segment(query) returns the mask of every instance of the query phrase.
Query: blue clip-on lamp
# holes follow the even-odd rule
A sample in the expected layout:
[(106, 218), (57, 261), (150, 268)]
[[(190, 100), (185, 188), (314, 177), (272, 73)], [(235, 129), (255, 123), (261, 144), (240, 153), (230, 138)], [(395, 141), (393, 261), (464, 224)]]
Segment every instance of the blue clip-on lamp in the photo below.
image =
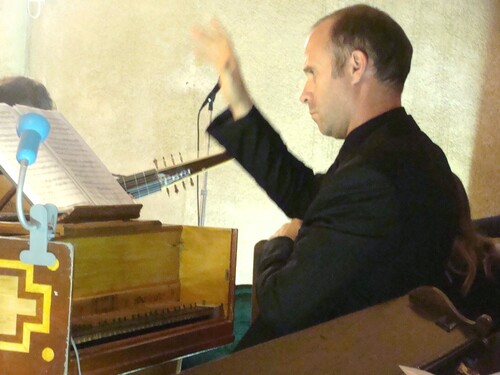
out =
[(47, 138), (50, 130), (50, 125), (46, 118), (41, 115), (33, 113), (28, 113), (21, 116), (19, 122), (17, 129), (17, 133), (20, 139), (16, 156), (17, 160), (20, 164), (20, 171), (16, 194), (16, 207), (19, 221), (24, 228), (29, 231), (30, 235), (29, 240), (30, 249), (21, 251), (20, 260), (25, 263), (37, 265), (48, 266), (55, 264), (56, 260), (55, 256), (47, 251), (49, 241), (54, 238), (58, 211), (56, 206), (52, 204), (47, 204), (43, 205), (39, 204), (33, 205), (30, 210), (30, 219), (28, 222), (24, 215), (22, 204), (23, 190), (24, 183), (28, 166), (35, 163), (40, 143)]

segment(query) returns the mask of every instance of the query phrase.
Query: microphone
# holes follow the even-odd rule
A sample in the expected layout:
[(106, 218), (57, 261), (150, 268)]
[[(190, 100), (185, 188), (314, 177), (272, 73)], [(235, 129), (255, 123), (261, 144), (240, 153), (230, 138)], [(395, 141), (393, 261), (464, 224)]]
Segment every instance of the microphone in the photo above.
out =
[(217, 81), (216, 85), (215, 85), (206, 98), (202, 104), (200, 108), (200, 112), (207, 104), (211, 104), (214, 102), (216, 94), (220, 89), (219, 81)]
[(20, 163), (24, 160), (28, 166), (34, 163), (36, 159), (40, 143), (46, 139), (50, 130), (50, 125), (47, 119), (41, 115), (34, 113), (28, 113), (21, 116), (19, 122), (17, 129), (17, 133), (20, 139), (16, 156), (18, 162)]

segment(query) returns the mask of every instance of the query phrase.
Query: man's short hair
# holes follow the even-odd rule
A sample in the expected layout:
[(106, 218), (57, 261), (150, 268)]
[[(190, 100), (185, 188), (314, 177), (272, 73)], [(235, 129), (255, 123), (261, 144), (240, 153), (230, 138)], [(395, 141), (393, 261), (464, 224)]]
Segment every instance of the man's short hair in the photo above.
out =
[(333, 20), (331, 31), (331, 38), (335, 60), (334, 73), (341, 75), (347, 59), (354, 50), (359, 50), (366, 54), (368, 58), (372, 60), (376, 69), (376, 77), (381, 81), (402, 91), (407, 76), (410, 70), (413, 49), (411, 43), (400, 25), (386, 13), (378, 9), (365, 5), (353, 5), (339, 10), (321, 19), (316, 25), (328, 19)]
[(53, 102), (48, 91), (43, 84), (29, 78), (21, 76), (16, 76), (12, 77), (7, 77), (0, 80), (0, 103), (5, 103), (12, 106), (18, 104), (49, 110), (53, 109)]

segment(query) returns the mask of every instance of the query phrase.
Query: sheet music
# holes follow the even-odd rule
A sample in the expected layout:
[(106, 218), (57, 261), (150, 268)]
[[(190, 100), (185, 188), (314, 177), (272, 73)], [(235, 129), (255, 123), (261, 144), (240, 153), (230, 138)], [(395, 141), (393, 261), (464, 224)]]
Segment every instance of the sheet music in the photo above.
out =
[[(45, 111), (39, 110), (38, 112), (44, 115), (51, 123), (52, 129), (46, 141), (46, 143), (53, 152), (54, 156), (62, 161), (62, 165), (67, 169), (70, 175), (80, 187), (89, 200), (97, 205), (114, 204), (133, 204), (133, 201), (118, 183), (107, 168), (82, 138), (64, 117), (61, 113), (54, 111)], [(22, 106), (14, 106), (21, 113), (33, 112), (33, 108)]]
[(0, 103), (0, 165), (16, 184), (19, 174), (19, 164), (16, 159), (16, 154), (19, 141), (16, 131), (19, 116), (24, 113), (35, 112), (44, 115), (51, 124), (51, 131), (47, 139), (40, 146), (36, 162), (28, 168), (24, 191), (26, 197), (34, 204), (54, 203), (61, 212), (77, 205), (107, 205), (130, 204), (134, 202), (120, 186), (100, 160), (80, 136), (65, 119), (61, 114), (55, 111), (46, 111), (24, 106), (11, 107)]

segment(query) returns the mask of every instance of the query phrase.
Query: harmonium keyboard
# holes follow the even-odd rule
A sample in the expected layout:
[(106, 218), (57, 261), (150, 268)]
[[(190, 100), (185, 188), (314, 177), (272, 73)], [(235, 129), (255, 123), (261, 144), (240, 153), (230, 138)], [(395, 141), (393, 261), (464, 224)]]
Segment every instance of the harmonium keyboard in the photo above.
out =
[[(140, 372), (155, 373), (154, 368), (162, 368), (162, 373), (169, 373), (166, 369), (169, 362), (174, 366), (175, 360), (187, 355), (233, 342), (233, 317), (237, 230), (228, 229), (174, 225), (165, 225), (158, 221), (112, 219), (101, 221), (85, 221), (77, 215), (69, 222), (57, 223), (55, 243), (71, 244), (73, 251), (72, 289), (70, 301), (69, 336), (71, 342), (66, 370), (68, 374), (115, 374)], [(17, 223), (1, 222), (0, 233), (3, 238), (10, 236), (21, 237), (27, 233)], [(0, 358), (2, 352), (0, 331)], [(32, 338), (40, 334), (32, 333)]]

